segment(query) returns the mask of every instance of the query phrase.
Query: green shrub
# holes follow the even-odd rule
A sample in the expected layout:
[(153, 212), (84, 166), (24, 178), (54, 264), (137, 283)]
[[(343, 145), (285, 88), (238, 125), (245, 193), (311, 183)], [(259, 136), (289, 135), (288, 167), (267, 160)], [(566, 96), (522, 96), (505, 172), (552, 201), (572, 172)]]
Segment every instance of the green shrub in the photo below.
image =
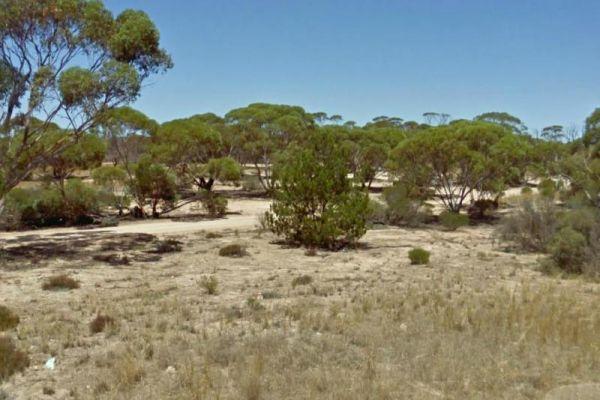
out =
[(14, 374), (14, 373), (21, 372), (29, 367), (30, 361), (27, 354), (17, 349), (12, 338), (4, 336), (0, 336), (0, 383), (4, 381)]
[(210, 295), (214, 295), (217, 294), (218, 282), (217, 278), (213, 275), (209, 277), (204, 276), (200, 282), (201, 287), (205, 288), (206, 293)]
[(415, 248), (411, 250), (410, 250), (408, 254), (408, 256), (411, 262), (411, 264), (416, 265), (425, 265), (429, 263), (430, 253), (430, 252), (421, 248)]
[(387, 205), (386, 216), (387, 222), (393, 225), (402, 225), (412, 227), (420, 225), (427, 217), (427, 213), (423, 212), (423, 200), (419, 191), (415, 188), (411, 189), (408, 185), (401, 183), (395, 183), (392, 187), (384, 189), (383, 198)]
[(508, 215), (502, 219), (498, 231), (500, 238), (512, 242), (519, 248), (526, 251), (545, 251), (548, 245), (552, 239), (559, 226), (559, 214), (555, 205), (546, 199), (528, 198), (521, 202), (516, 212)]
[(524, 195), (531, 195), (533, 192), (531, 188), (532, 187), (526, 186), (521, 189), (521, 194)]
[(219, 255), (225, 257), (243, 257), (247, 255), (248, 255), (245, 246), (238, 244), (230, 244), (223, 247), (219, 250)]
[(368, 212), (368, 194), (355, 187), (349, 178), (346, 160), (336, 143), (334, 137), (325, 133), (313, 135), (301, 146), (291, 148), (275, 165), (275, 174), (278, 179), (278, 185), (275, 190), (273, 203), (270, 209), (265, 215), (266, 226), (277, 235), (284, 237), (288, 242), (312, 247), (336, 249), (355, 242), (366, 233), (366, 227)]
[(53, 186), (42, 189), (13, 189), (6, 197), (6, 210), (4, 214), (4, 224), (10, 229), (29, 228), (55, 226), (88, 224), (93, 222), (93, 215), (99, 213), (102, 205), (101, 198), (99, 191), (78, 179), (68, 180), (63, 189)]
[(224, 196), (218, 195), (212, 192), (207, 191), (203, 196), (201, 201), (204, 208), (211, 217), (221, 217), (225, 215), (227, 211), (228, 200)]
[(557, 185), (553, 180), (549, 179), (546, 179), (541, 181), (538, 185), (538, 191), (541, 196), (547, 198), (554, 198), (556, 194), (558, 189)]
[(64, 275), (57, 275), (49, 278), (43, 283), (42, 288), (44, 290), (54, 290), (52, 291), (61, 290), (70, 290), (79, 288), (80, 286), (79, 282), (68, 276), (63, 274)]
[(570, 227), (564, 227), (555, 235), (548, 248), (551, 258), (560, 269), (572, 273), (581, 273), (586, 260), (586, 255), (587, 241), (584, 235)]
[(446, 212), (441, 213), (439, 217), (441, 223), (443, 227), (450, 231), (454, 231), (461, 227), (465, 226), (469, 224), (469, 217), (466, 215), (449, 211), (444, 211)]
[(294, 289), (298, 286), (306, 285), (310, 285), (313, 281), (312, 277), (308, 275), (303, 275), (296, 277), (292, 280), (291, 284)]
[(0, 305), (0, 331), (4, 331), (15, 328), (19, 324), (20, 320), (19, 316), (12, 311), (8, 308), (4, 306)]

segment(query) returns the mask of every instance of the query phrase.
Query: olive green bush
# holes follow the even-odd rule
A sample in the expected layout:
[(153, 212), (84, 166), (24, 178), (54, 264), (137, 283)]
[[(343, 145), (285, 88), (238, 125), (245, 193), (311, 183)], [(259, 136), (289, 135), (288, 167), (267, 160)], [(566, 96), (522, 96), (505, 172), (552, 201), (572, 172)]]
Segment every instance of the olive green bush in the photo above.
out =
[(429, 263), (430, 253), (430, 252), (424, 249), (420, 248), (415, 248), (411, 250), (410, 250), (408, 254), (408, 256), (411, 262), (411, 264), (416, 265), (424, 265)]
[(335, 143), (333, 136), (324, 133), (312, 135), (301, 147), (293, 146), (276, 165), (274, 170), (279, 181), (274, 192), (274, 201), (270, 209), (265, 215), (265, 222), (268, 228), (276, 234), (284, 237), (287, 242), (312, 247), (335, 249), (354, 243), (366, 233), (366, 227), (369, 203), (367, 194), (354, 186), (352, 180), (348, 178), (348, 171), (343, 154)]
[(454, 231), (460, 228), (469, 224), (469, 217), (466, 215), (450, 211), (445, 211), (440, 214), (439, 218), (440, 222), (444, 228), (450, 231)]

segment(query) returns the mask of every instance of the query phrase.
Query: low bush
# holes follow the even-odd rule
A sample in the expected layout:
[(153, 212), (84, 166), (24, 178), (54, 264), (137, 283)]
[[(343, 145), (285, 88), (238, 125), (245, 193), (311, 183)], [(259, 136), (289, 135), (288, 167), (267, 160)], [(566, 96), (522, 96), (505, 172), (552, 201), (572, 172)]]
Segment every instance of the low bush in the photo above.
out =
[(156, 242), (155, 248), (151, 252), (159, 254), (178, 252), (182, 251), (182, 242), (174, 239), (168, 239), (162, 240)]
[(243, 257), (249, 254), (247, 252), (245, 246), (238, 244), (230, 244), (223, 247), (219, 250), (219, 255), (225, 257)]
[(218, 282), (217, 278), (213, 275), (209, 276), (211, 277), (205, 277), (207, 276), (202, 277), (202, 278), (200, 282), (201, 287), (205, 289), (206, 293), (210, 295), (214, 295), (217, 294)]
[(0, 336), (0, 383), (4, 381), (17, 372), (22, 372), (30, 365), (30, 361), (28, 355), (22, 351), (18, 350), (12, 338), (4, 336)]
[(116, 323), (113, 317), (106, 315), (99, 314), (90, 322), (89, 327), (91, 334), (96, 334), (104, 331), (107, 327), (114, 326)]
[(313, 282), (313, 278), (311, 276), (307, 275), (303, 275), (294, 278), (291, 283), (292, 288), (296, 288), (298, 286), (309, 285)]
[(206, 234), (206, 239), (211, 239), (222, 238), (223, 236), (222, 234), (215, 232), (210, 232)]
[(211, 217), (221, 217), (225, 215), (227, 211), (228, 200), (224, 196), (216, 194), (212, 192), (206, 192), (202, 198), (201, 202), (204, 208)]
[(425, 265), (429, 263), (430, 253), (430, 252), (424, 249), (420, 248), (415, 248), (411, 250), (410, 250), (408, 254), (408, 256), (411, 262), (411, 264), (416, 265)]
[(414, 227), (424, 222), (427, 218), (428, 214), (424, 209), (424, 202), (420, 193), (416, 188), (412, 189), (407, 185), (400, 183), (396, 183), (391, 187), (385, 189), (382, 196), (387, 206), (385, 217), (388, 224), (396, 225)]
[(128, 265), (132, 262), (131, 261), (129, 257), (125, 255), (121, 256), (117, 254), (110, 254), (106, 255), (96, 255), (91, 258), (96, 261), (100, 261), (108, 264), (114, 266), (124, 265)]
[(521, 194), (527, 196), (532, 194), (533, 192), (532, 188), (528, 186), (526, 186), (521, 189)]
[(63, 275), (57, 275), (49, 278), (43, 283), (42, 288), (44, 290), (50, 290), (54, 291), (59, 290), (70, 290), (79, 288), (80, 286), (79, 282), (70, 277), (66, 275), (62, 274)]
[(499, 205), (497, 200), (484, 199), (480, 199), (475, 201), (469, 206), (468, 211), (469, 218), (472, 220), (488, 220), (494, 217), (494, 211), (497, 210)]
[(20, 320), (19, 316), (7, 307), (0, 304), (0, 331), (4, 331), (15, 328), (19, 324)]
[(444, 211), (446, 212), (441, 213), (439, 217), (440, 222), (444, 228), (450, 231), (454, 231), (461, 227), (465, 226), (469, 224), (469, 217), (466, 215), (454, 212), (448, 211)]
[(555, 196), (558, 190), (558, 188), (557, 183), (550, 179), (543, 179), (538, 185), (538, 192), (541, 196), (549, 199), (553, 199)]
[(586, 254), (587, 242), (586, 238), (582, 233), (578, 232), (571, 227), (567, 226), (558, 231), (549, 245), (548, 248), (552, 260), (560, 269), (570, 273), (582, 273), (583, 266), (586, 261)]
[(63, 188), (49, 186), (43, 189), (25, 189), (17, 188), (12, 190), (6, 197), (6, 206), (3, 215), (3, 225), (9, 229), (36, 228), (40, 227), (89, 224), (94, 222), (93, 215), (98, 214), (102, 205), (100, 193), (93, 187), (84, 183), (78, 179), (72, 179), (67, 182)]
[(99, 226), (104, 228), (111, 227), (115, 227), (119, 225), (119, 219), (115, 217), (105, 217), (100, 219)]
[(552, 202), (542, 198), (529, 198), (522, 201), (516, 211), (502, 219), (498, 231), (500, 238), (511, 242), (518, 248), (525, 251), (545, 251), (548, 245), (552, 239), (559, 226), (559, 214), (557, 208)]

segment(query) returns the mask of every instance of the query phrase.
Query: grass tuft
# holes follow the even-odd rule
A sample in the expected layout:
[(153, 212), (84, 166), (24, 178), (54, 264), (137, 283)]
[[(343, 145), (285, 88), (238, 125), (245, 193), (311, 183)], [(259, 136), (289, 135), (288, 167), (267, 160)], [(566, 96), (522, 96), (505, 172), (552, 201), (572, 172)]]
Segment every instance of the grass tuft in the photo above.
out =
[(79, 282), (68, 276), (64, 274), (60, 275), (56, 275), (46, 279), (42, 286), (43, 290), (55, 291), (62, 290), (70, 290), (79, 288), (80, 286)]

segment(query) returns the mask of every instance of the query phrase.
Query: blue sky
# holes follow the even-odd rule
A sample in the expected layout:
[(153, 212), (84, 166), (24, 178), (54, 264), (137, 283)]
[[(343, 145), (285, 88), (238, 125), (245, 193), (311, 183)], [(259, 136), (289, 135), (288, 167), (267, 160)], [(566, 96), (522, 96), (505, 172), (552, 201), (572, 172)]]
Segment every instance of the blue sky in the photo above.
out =
[(105, 0), (106, 5), (116, 13), (125, 8), (143, 9), (153, 18), (161, 32), (163, 45), (173, 56), (176, 67), (165, 75), (152, 78), (135, 106), (160, 121), (211, 111), (218, 114), (254, 102), (268, 102), (300, 105), (311, 111), (323, 111), (362, 123), (378, 115), (396, 116), (420, 121), (423, 111), (447, 112), (454, 118), (470, 118), (485, 111), (504, 111), (517, 115), (532, 129), (552, 124), (581, 124), (600, 102), (600, 1), (596, 0), (388, 0)]

